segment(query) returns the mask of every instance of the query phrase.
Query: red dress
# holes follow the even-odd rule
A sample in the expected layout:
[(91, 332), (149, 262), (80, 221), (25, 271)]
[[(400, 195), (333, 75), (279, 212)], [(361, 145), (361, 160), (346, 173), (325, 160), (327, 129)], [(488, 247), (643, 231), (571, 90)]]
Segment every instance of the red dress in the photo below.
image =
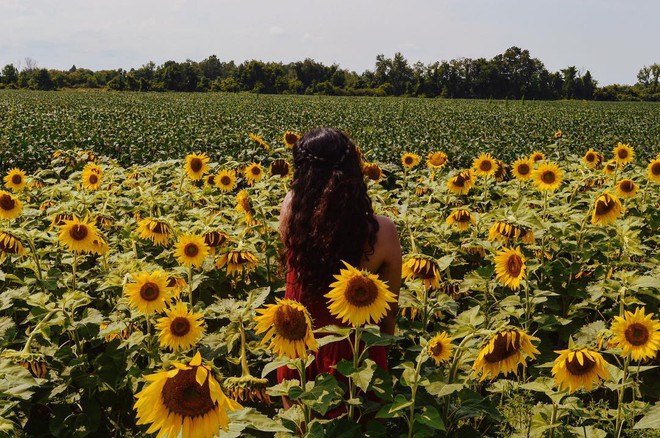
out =
[[(321, 347), (315, 355), (315, 359), (307, 369), (307, 381), (313, 381), (319, 373), (328, 373), (334, 376), (339, 381), (347, 382), (346, 378), (335, 370), (333, 366), (343, 359), (352, 361), (353, 353), (348, 340), (333, 342)], [(286, 280), (285, 298), (304, 303), (310, 313), (313, 323), (313, 328), (317, 329), (329, 325), (344, 326), (341, 321), (330, 314), (325, 299), (309, 301), (302, 299), (302, 292), (300, 283), (296, 283), (296, 274), (293, 269), (289, 269)], [(369, 348), (368, 355), (378, 366), (387, 371), (387, 346), (374, 346)], [(277, 369), (277, 376), (279, 384), (286, 379), (299, 379), (298, 372), (285, 366)], [(345, 410), (341, 409), (336, 409), (326, 415), (331, 418), (339, 415)]]

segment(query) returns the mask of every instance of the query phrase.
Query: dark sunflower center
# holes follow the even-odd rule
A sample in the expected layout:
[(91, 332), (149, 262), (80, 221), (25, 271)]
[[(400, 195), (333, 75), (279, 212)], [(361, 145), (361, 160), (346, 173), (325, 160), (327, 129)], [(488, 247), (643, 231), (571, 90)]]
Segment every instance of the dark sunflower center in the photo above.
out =
[(295, 341), (304, 339), (307, 333), (308, 327), (306, 318), (303, 311), (284, 304), (278, 308), (274, 316), (273, 323), (276, 333), (284, 338), (288, 340)]
[(184, 248), (184, 254), (188, 257), (194, 257), (198, 255), (199, 251), (199, 247), (194, 243), (188, 243)]
[(492, 169), (493, 165), (493, 163), (489, 160), (482, 160), (480, 164), (480, 170), (483, 171), (489, 171)]
[(539, 154), (535, 154), (537, 155), (533, 155), (532, 158), (534, 162), (541, 160), (544, 158), (543, 155)]
[(163, 387), (161, 394), (164, 404), (169, 411), (185, 417), (197, 417), (202, 416), (215, 408), (215, 404), (211, 398), (209, 386), (209, 381), (208, 377), (202, 386), (198, 384), (196, 378), (197, 367), (193, 367), (188, 370), (179, 370), (176, 376), (167, 379)]
[(413, 158), (409, 156), (406, 156), (405, 158), (405, 162), (407, 165), (411, 165), (413, 162)]
[(173, 335), (177, 336), (182, 337), (186, 335), (190, 332), (191, 325), (188, 319), (184, 317), (176, 317), (170, 324), (170, 330)]
[(518, 165), (518, 173), (522, 175), (525, 175), (529, 173), (530, 172), (530, 168), (528, 164), (524, 163)]
[(467, 181), (467, 178), (461, 174), (460, 174), (454, 178), (454, 185), (458, 187), (462, 187), (464, 186), (466, 181)]
[(660, 175), (660, 161), (657, 161), (653, 163), (651, 167), (651, 173), (656, 176)]
[(444, 350), (444, 346), (441, 344), (443, 343), (438, 342), (430, 348), (430, 350), (433, 356), (439, 356)]
[(427, 260), (422, 260), (418, 267), (412, 269), (416, 276), (423, 279), (430, 279), (435, 277), (435, 272), (433, 263)]
[(15, 200), (8, 194), (4, 194), (0, 196), (0, 207), (4, 210), (9, 211), (13, 210), (16, 204)]
[(628, 152), (626, 149), (622, 148), (617, 151), (617, 154), (620, 159), (624, 159), (628, 157)]
[(70, 237), (75, 240), (78, 241), (84, 240), (88, 235), (89, 231), (87, 226), (83, 224), (77, 224), (72, 226), (69, 232)]
[(468, 211), (464, 210), (459, 210), (456, 215), (455, 217), (457, 222), (461, 222), (461, 223), (470, 221), (470, 214)]
[(18, 185), (22, 183), (23, 179), (21, 175), (19, 174), (14, 174), (11, 179), (13, 184)]
[(556, 178), (555, 172), (551, 171), (544, 171), (542, 175), (542, 181), (547, 184), (551, 184), (555, 182)]
[(566, 368), (572, 375), (576, 376), (580, 376), (588, 373), (596, 366), (596, 362), (591, 359), (584, 354), (582, 354), (583, 362), (581, 365), (579, 362), (576, 354), (572, 360), (566, 360)]
[(166, 228), (167, 228), (166, 224), (165, 224), (158, 222), (152, 222), (152, 226), (151, 229), (153, 233), (158, 234), (162, 234), (166, 233)]
[(259, 167), (255, 166), (254, 165), (251, 169), (251, 173), (256, 176), (257, 176), (261, 173), (261, 169)]
[(630, 180), (625, 180), (621, 182), (619, 186), (621, 190), (622, 191), (628, 193), (633, 191), (634, 189), (634, 183)]
[(644, 345), (648, 342), (650, 335), (647, 327), (642, 324), (637, 323), (633, 323), (626, 329), (625, 333), (625, 337), (628, 342), (633, 345), (636, 346)]
[(224, 186), (229, 186), (231, 183), (231, 179), (230, 177), (225, 175), (220, 179), (220, 183)]
[(351, 278), (346, 286), (345, 297), (350, 304), (357, 307), (363, 307), (371, 305), (374, 302), (378, 295), (378, 288), (374, 281), (364, 276), (360, 276)]
[(198, 172), (202, 169), (203, 165), (203, 161), (199, 158), (196, 157), (191, 159), (190, 163), (190, 167), (193, 172)]
[(212, 248), (218, 247), (224, 243), (226, 239), (225, 235), (217, 231), (212, 231), (204, 235), (204, 240), (207, 245)]
[(153, 301), (158, 298), (160, 294), (160, 290), (157, 284), (151, 282), (147, 282), (140, 288), (140, 295), (143, 300), (148, 301)]
[(89, 178), (89, 183), (92, 184), (96, 184), (98, 181), (98, 176), (95, 174), (91, 174)]
[(492, 352), (488, 353), (484, 356), (485, 360), (490, 363), (496, 363), (504, 360), (514, 355), (520, 350), (521, 342), (520, 335), (516, 332), (510, 332), (511, 342), (506, 333), (498, 333), (495, 337), (493, 344), (493, 348)]
[(167, 287), (171, 288), (177, 285), (177, 280), (175, 277), (171, 276), (169, 276), (167, 282)]
[(596, 155), (593, 153), (587, 153), (585, 158), (587, 162), (592, 162), (596, 160)]
[(616, 170), (617, 164), (615, 163), (609, 163), (608, 165), (607, 163), (607, 168), (609, 171), (613, 171)]
[(290, 144), (294, 144), (297, 140), (297, 136), (293, 134), (287, 134), (285, 139), (286, 143)]
[(210, 185), (213, 185), (215, 181), (215, 176), (213, 175), (209, 175), (207, 179), (207, 183)]
[(596, 215), (600, 216), (605, 215), (611, 211), (613, 210), (615, 203), (610, 201), (606, 199), (598, 199), (596, 203), (595, 209)]
[(522, 268), (523, 264), (521, 257), (516, 254), (511, 254), (507, 261), (507, 273), (512, 277), (518, 277), (521, 273)]

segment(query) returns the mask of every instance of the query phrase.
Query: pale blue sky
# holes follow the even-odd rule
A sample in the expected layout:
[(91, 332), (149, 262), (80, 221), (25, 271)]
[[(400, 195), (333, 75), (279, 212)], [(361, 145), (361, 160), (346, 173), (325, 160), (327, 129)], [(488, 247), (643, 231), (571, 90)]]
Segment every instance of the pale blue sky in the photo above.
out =
[(214, 53), (222, 60), (243, 61), (247, 59), (289, 62), (311, 57), (326, 64), (338, 63), (343, 67), (360, 72), (374, 68), (376, 54), (382, 53), (389, 57), (400, 50), (412, 64), (417, 60), (426, 63), (460, 57), (491, 57), (514, 45), (527, 49), (553, 72), (572, 64), (582, 70), (589, 69), (601, 85), (613, 83), (634, 83), (639, 69), (660, 60), (660, 1), (656, 0), (526, 0), (415, 0), (401, 1), (379, 0), (338, 0), (321, 2), (293, 0), (264, 1), (172, 0), (0, 0), (0, 66), (9, 63), (20, 64), (26, 56), (36, 60), (40, 67), (67, 69), (73, 64), (95, 70), (138, 67), (151, 60), (158, 64), (170, 59), (181, 61), (191, 59), (199, 61)]

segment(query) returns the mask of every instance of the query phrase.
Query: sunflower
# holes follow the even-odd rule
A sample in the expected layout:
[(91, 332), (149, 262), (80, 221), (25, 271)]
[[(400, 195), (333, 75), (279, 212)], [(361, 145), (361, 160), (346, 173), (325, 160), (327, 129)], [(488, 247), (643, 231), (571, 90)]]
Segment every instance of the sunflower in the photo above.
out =
[(561, 184), (563, 177), (563, 173), (556, 163), (548, 162), (547, 163), (543, 163), (533, 171), (533, 182), (537, 189), (543, 191), (554, 191), (558, 189)]
[(420, 163), (421, 159), (419, 155), (407, 152), (402, 155), (401, 159), (403, 166), (407, 169), (411, 169), (415, 167)]
[(286, 131), (283, 135), (283, 139), (284, 143), (287, 148), (292, 149), (297, 141), (302, 137), (294, 131)]
[(494, 241), (496, 240), (501, 243), (506, 243), (520, 239), (524, 243), (529, 244), (533, 244), (536, 239), (532, 230), (524, 227), (508, 223), (504, 221), (496, 221), (489, 230), (488, 241)]
[(306, 358), (308, 349), (314, 352), (318, 351), (318, 345), (314, 337), (311, 318), (306, 308), (299, 302), (288, 299), (276, 299), (276, 303), (268, 305), (264, 308), (256, 311), (259, 315), (254, 318), (256, 323), (256, 334), (266, 333), (261, 341), (262, 345), (269, 342), (268, 348), (280, 357), (285, 356), (291, 359)]
[(0, 190), (0, 219), (14, 219), (21, 215), (23, 209), (23, 205), (21, 201), (17, 198), (12, 195), (8, 192)]
[(229, 397), (238, 402), (242, 402), (246, 401), (256, 403), (261, 402), (268, 406), (272, 404), (269, 394), (267, 392), (268, 386), (270, 386), (268, 379), (262, 379), (249, 375), (245, 375), (240, 377), (227, 377), (222, 383), (222, 387), (226, 392)]
[(225, 245), (229, 242), (229, 236), (223, 231), (214, 230), (207, 232), (203, 235), (204, 242), (211, 250), (215, 251), (215, 249), (221, 247)]
[(64, 224), (60, 226), (60, 232), (58, 238), (59, 242), (65, 246), (70, 251), (78, 253), (82, 252), (95, 253), (99, 253), (99, 240), (101, 239), (91, 219), (87, 217), (81, 220), (75, 216), (70, 220), (64, 220)]
[(467, 170), (459, 172), (455, 177), (449, 179), (447, 183), (448, 189), (453, 193), (459, 195), (463, 195), (467, 194), (474, 185), (474, 174), (472, 170)]
[(290, 175), (290, 165), (286, 160), (282, 159), (276, 159), (271, 163), (270, 168), (270, 176), (279, 176), (284, 178)]
[(560, 355), (555, 359), (554, 365), (551, 372), (555, 379), (555, 384), (561, 389), (568, 389), (569, 394), (580, 388), (584, 388), (590, 391), (594, 384), (598, 384), (601, 378), (605, 380), (610, 378), (609, 372), (606, 367), (608, 364), (597, 351), (589, 348), (583, 348), (577, 347), (555, 352)]
[(620, 217), (623, 209), (620, 200), (615, 196), (606, 191), (595, 201), (594, 208), (592, 215), (591, 223), (595, 225), (606, 225), (615, 221)]
[(521, 158), (512, 163), (512, 172), (516, 179), (522, 181), (529, 180), (532, 176), (532, 174), (534, 163), (531, 159), (527, 158)]
[(472, 168), (473, 166), (474, 173), (478, 176), (489, 176), (494, 175), (498, 167), (496, 162), (494, 158), (488, 153), (484, 154), (481, 154), (478, 158), (474, 159)]
[(618, 142), (616, 146), (613, 149), (614, 158), (619, 165), (624, 165), (633, 161), (634, 157), (634, 151), (632, 147), (628, 144), (623, 144), (625, 143)]
[(439, 288), (440, 274), (439, 267), (435, 261), (427, 257), (420, 255), (413, 255), (402, 265), (402, 276), (407, 282), (411, 279), (421, 279), (427, 288), (431, 287), (435, 288)]
[(200, 340), (204, 333), (203, 322), (203, 315), (189, 311), (187, 305), (180, 301), (173, 306), (165, 310), (166, 317), (159, 318), (155, 327), (159, 332), (159, 339), (161, 348), (168, 348), (174, 351), (187, 350), (193, 346)]
[(190, 179), (194, 181), (202, 180), (203, 175), (209, 171), (209, 167), (207, 163), (211, 160), (205, 153), (197, 154), (193, 153), (186, 156), (186, 161), (185, 170)]
[(230, 399), (223, 393), (218, 381), (214, 378), (211, 366), (203, 365), (199, 351), (187, 364), (175, 363), (173, 369), (160, 371), (143, 377), (148, 383), (136, 396), (137, 400), (134, 405), (137, 415), (137, 425), (151, 424), (146, 433), (150, 434), (159, 431), (158, 436), (214, 438), (221, 429), (227, 431), (230, 420), (227, 411), (236, 411), (243, 408), (240, 404)]
[(260, 164), (252, 162), (244, 169), (243, 173), (246, 179), (249, 186), (251, 186), (256, 182), (260, 181), (263, 177), (264, 173), (263, 169)]
[(162, 246), (167, 246), (170, 239), (173, 233), (172, 227), (168, 223), (163, 220), (151, 218), (144, 218), (139, 221), (137, 231), (140, 238), (151, 240), (154, 244)]
[(648, 179), (653, 182), (656, 183), (660, 183), (660, 158), (656, 158), (650, 162), (647, 168), (648, 174)]
[(526, 270), (525, 259), (518, 246), (516, 249), (504, 247), (500, 252), (498, 252), (494, 259), (495, 265), (496, 278), (500, 284), (508, 287), (513, 290), (517, 290), (520, 286), (521, 279), (526, 278)]
[(216, 176), (215, 181), (216, 186), (223, 192), (228, 192), (233, 190), (236, 185), (237, 181), (236, 172), (233, 170), (220, 170)]
[(205, 243), (203, 237), (191, 234), (186, 234), (180, 237), (174, 248), (174, 254), (179, 264), (189, 267), (200, 267), (203, 263), (205, 259), (209, 254), (209, 248)]
[(427, 345), (428, 353), (435, 361), (436, 365), (448, 361), (451, 356), (454, 345), (451, 343), (452, 339), (448, 336), (446, 332), (439, 333), (430, 340)]
[(250, 216), (254, 215), (254, 210), (251, 203), (247, 190), (241, 190), (236, 196), (236, 205), (235, 209), (238, 211)]
[(639, 361), (655, 357), (660, 347), (660, 321), (652, 319), (653, 313), (645, 315), (645, 308), (637, 308), (634, 313), (626, 311), (623, 318), (615, 315), (611, 330), (615, 336), (611, 342), (623, 350), (622, 355), (626, 357), (631, 356), (633, 360)]
[(638, 189), (638, 185), (630, 179), (623, 179), (617, 183), (615, 191), (616, 195), (622, 198), (629, 198), (634, 197)]
[(365, 163), (362, 169), (364, 175), (371, 180), (375, 181), (379, 181), (383, 175), (381, 167), (376, 163)]
[(347, 269), (341, 269), (340, 274), (333, 277), (338, 281), (330, 284), (331, 290), (324, 296), (330, 300), (328, 308), (331, 314), (342, 320), (342, 323), (349, 323), (355, 327), (368, 323), (378, 324), (391, 307), (391, 303), (396, 303), (396, 299), (393, 293), (389, 291), (388, 286), (374, 274), (372, 274), (365, 270), (359, 270), (344, 261), (343, 262)]
[(204, 179), (204, 187), (212, 187), (216, 186), (215, 179), (218, 176), (214, 174), (208, 174)]
[(439, 169), (444, 167), (448, 163), (448, 158), (447, 154), (441, 151), (437, 151), (435, 152), (429, 152), (427, 159), (427, 167), (434, 169)]
[(554, 139), (561, 139), (563, 135), (563, 134), (562, 130), (557, 130), (554, 134)]
[(25, 251), (24, 247), (22, 243), (17, 237), (10, 233), (6, 231), (0, 231), (0, 263), (3, 261), (7, 254), (15, 254), (19, 256), (25, 255)]
[(472, 367), (475, 373), (481, 373), (481, 381), (489, 377), (493, 379), (501, 373), (506, 375), (512, 372), (517, 375), (518, 366), (521, 364), (526, 368), (526, 356), (534, 360), (536, 355), (541, 353), (533, 346), (532, 341), (538, 341), (539, 339), (529, 335), (522, 330), (510, 328), (499, 331), (491, 337), (481, 349)]
[(131, 274), (134, 282), (125, 284), (125, 295), (128, 299), (131, 307), (146, 315), (163, 311), (166, 307), (166, 303), (171, 299), (171, 289), (167, 286), (168, 282), (168, 278), (167, 274), (159, 270), (151, 272), (143, 272)]
[(227, 273), (226, 271), (227, 276), (233, 277), (238, 275), (252, 271), (258, 266), (258, 258), (250, 251), (231, 250), (221, 255), (216, 263), (216, 268), (221, 268), (226, 267)]
[(529, 159), (534, 163), (545, 160), (546, 158), (545, 154), (539, 151), (535, 151), (530, 155)]
[(26, 186), (26, 174), (22, 169), (14, 168), (9, 170), (7, 174), (3, 179), (5, 183), (5, 187), (15, 192), (19, 192), (23, 190)]
[(188, 284), (185, 279), (179, 276), (175, 275), (168, 275), (167, 280), (167, 287), (171, 290), (171, 299), (178, 299), (183, 291), (188, 289)]
[(270, 147), (266, 141), (261, 137), (260, 136), (253, 133), (249, 133), (249, 138), (265, 149), (266, 151), (270, 151)]
[(503, 181), (507, 178), (509, 165), (500, 160), (495, 160), (497, 166), (497, 170), (495, 171), (494, 176), (495, 180), (499, 182)]
[(594, 151), (591, 147), (585, 154), (582, 159), (582, 160), (588, 168), (595, 168), (600, 165), (600, 164), (604, 159), (603, 155), (598, 152)]
[(603, 173), (607, 175), (611, 175), (615, 173), (620, 166), (618, 162), (614, 159), (612, 159), (607, 162), (604, 167), (603, 172)]
[(83, 168), (82, 174), (83, 188), (91, 191), (98, 190), (101, 186), (103, 174), (103, 171), (101, 167), (93, 163), (89, 163)]
[(465, 231), (469, 229), (471, 225), (476, 225), (476, 220), (474, 216), (469, 210), (463, 209), (459, 209), (454, 211), (447, 217), (446, 222), (447, 224), (456, 228), (461, 231)]

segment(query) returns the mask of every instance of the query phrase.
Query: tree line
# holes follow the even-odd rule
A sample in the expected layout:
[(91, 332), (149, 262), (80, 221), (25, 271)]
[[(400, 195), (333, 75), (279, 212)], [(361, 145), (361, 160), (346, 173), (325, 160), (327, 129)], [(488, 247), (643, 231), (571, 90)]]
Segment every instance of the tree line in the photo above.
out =
[(184, 62), (168, 61), (161, 65), (150, 62), (137, 69), (100, 70), (96, 71), (72, 66), (68, 71), (40, 68), (28, 57), (22, 69), (8, 63), (0, 73), (0, 88), (16, 88), (40, 90), (52, 90), (72, 88), (106, 89), (121, 91), (155, 91), (204, 92), (208, 91), (351, 96), (401, 96), (496, 99), (534, 99), (639, 100), (660, 101), (660, 64), (645, 66), (639, 71), (636, 85), (609, 85), (600, 87), (589, 71), (582, 72), (572, 65), (555, 72), (549, 71), (540, 60), (531, 56), (528, 50), (512, 47), (492, 58), (463, 58), (426, 64), (418, 62), (411, 65), (401, 53), (397, 53), (391, 58), (377, 55), (374, 69), (359, 73), (341, 68), (336, 64), (327, 66), (312, 59), (285, 64), (276, 62), (247, 61), (237, 65), (234, 61), (224, 62), (213, 55), (199, 62), (188, 60)]

